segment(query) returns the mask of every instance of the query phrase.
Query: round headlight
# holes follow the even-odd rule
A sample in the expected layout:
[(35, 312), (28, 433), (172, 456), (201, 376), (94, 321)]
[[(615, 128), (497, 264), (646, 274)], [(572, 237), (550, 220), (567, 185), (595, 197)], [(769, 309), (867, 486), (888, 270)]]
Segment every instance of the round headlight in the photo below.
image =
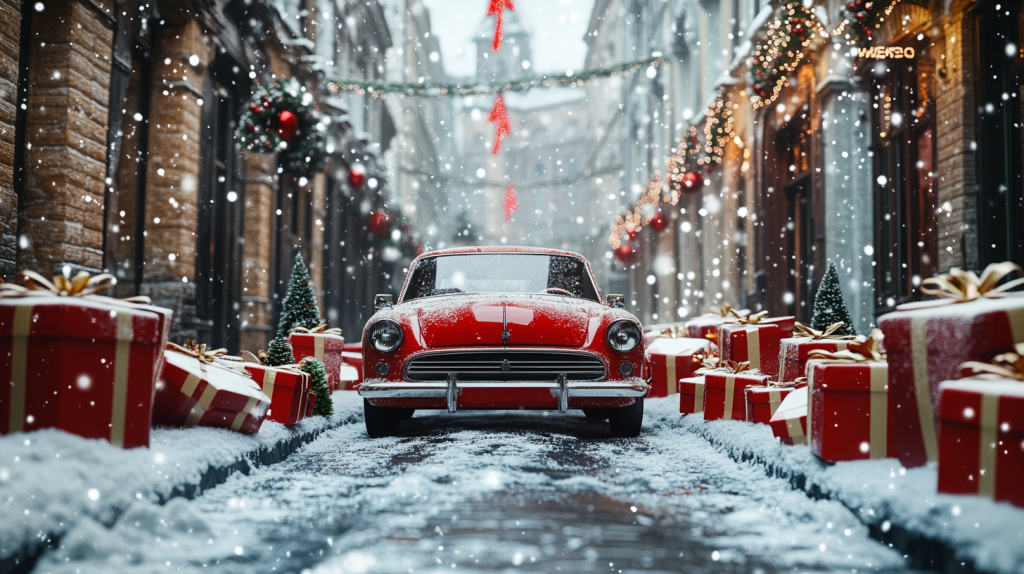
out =
[(370, 327), (369, 337), (372, 344), (378, 351), (387, 353), (393, 351), (399, 347), (403, 340), (403, 332), (402, 328), (397, 322), (390, 320), (379, 320)]
[(617, 351), (624, 352), (634, 349), (639, 343), (641, 339), (641, 333), (639, 327), (631, 321), (627, 320), (620, 320), (609, 325), (606, 335), (607, 341), (611, 347)]

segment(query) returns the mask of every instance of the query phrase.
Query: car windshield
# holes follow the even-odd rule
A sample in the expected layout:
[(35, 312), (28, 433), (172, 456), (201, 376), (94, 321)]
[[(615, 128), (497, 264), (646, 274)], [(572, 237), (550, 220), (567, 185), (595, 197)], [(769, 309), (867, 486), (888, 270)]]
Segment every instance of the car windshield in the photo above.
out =
[(553, 255), (513, 253), (496, 253), (492, 254), (468, 254), (431, 257), (420, 260), (414, 268), (404, 297), (406, 301), (418, 298), (450, 294), (473, 293), (545, 293), (555, 295), (578, 297), (598, 302), (598, 295), (584, 261), (576, 257)]

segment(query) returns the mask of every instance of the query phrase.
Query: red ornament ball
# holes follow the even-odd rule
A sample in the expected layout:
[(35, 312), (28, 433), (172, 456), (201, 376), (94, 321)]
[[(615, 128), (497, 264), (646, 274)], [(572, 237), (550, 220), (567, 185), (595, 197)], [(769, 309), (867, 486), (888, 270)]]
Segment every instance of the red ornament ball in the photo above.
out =
[(635, 258), (635, 248), (631, 245), (623, 242), (614, 252), (615, 258), (622, 263), (629, 263)]
[(628, 238), (630, 241), (634, 241), (637, 236), (637, 232), (634, 228), (634, 230), (627, 230), (627, 234)]
[(660, 212), (653, 215), (649, 221), (650, 228), (656, 232), (656, 233), (660, 233), (666, 229), (668, 225), (667, 218)]
[(295, 135), (299, 128), (299, 121), (297, 116), (292, 111), (284, 110), (278, 113), (277, 120), (277, 134), (286, 141), (291, 141)]
[(354, 166), (349, 173), (349, 182), (352, 187), (357, 189), (362, 187), (366, 180), (366, 176), (365, 169), (360, 166)]
[(700, 172), (691, 170), (686, 172), (683, 177), (682, 185), (680, 187), (682, 192), (687, 193), (697, 193), (703, 188), (704, 182), (704, 177)]
[(376, 236), (380, 237), (384, 237), (388, 235), (390, 231), (390, 221), (387, 213), (383, 211), (378, 211), (370, 214), (366, 224), (368, 230)]

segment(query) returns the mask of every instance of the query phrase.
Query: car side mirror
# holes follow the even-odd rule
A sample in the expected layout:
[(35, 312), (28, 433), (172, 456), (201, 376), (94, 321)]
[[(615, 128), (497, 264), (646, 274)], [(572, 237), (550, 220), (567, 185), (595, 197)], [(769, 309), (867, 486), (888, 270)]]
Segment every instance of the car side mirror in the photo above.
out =
[(377, 311), (383, 308), (391, 308), (393, 305), (393, 294), (376, 294), (374, 298), (374, 306)]
[(609, 307), (616, 308), (625, 309), (624, 300), (624, 295), (620, 294), (606, 294), (606, 303)]

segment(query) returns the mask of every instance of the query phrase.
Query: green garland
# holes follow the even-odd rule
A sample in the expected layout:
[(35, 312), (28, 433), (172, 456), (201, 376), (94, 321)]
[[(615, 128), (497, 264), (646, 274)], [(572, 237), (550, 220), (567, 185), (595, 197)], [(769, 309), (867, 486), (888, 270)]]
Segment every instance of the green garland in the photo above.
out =
[(663, 60), (660, 56), (618, 64), (610, 67), (587, 70), (577, 73), (554, 76), (542, 76), (497, 82), (471, 84), (419, 82), (395, 82), (355, 79), (336, 79), (328, 82), (328, 88), (333, 93), (340, 91), (355, 91), (361, 94), (369, 92), (373, 97), (384, 99), (391, 93), (403, 97), (457, 97), (494, 95), (500, 92), (519, 92), (537, 88), (562, 87), (579, 87), (594, 79), (625, 75), (643, 68), (659, 66)]
[(713, 104), (705, 111), (706, 121), (704, 130), (705, 140), (705, 149), (706, 157), (700, 159), (697, 163), (704, 165), (721, 164), (723, 160), (726, 146), (732, 141), (735, 135), (734, 128), (734, 110), (739, 106), (729, 101), (724, 91), (719, 91)]
[(900, 0), (851, 0), (840, 9), (840, 18), (844, 21), (832, 34), (837, 36), (843, 35), (849, 45), (860, 47), (868, 47), (873, 39), (873, 31), (879, 28), (884, 20)]
[(236, 132), (236, 138), (239, 144), (254, 152), (267, 154), (278, 153), (282, 171), (288, 175), (310, 177), (323, 170), (327, 159), (325, 139), (323, 133), (325, 128), (320, 115), (313, 107), (313, 96), (293, 79), (288, 81), (275, 82), (259, 87), (252, 96), (249, 107), (241, 116)]
[(703, 152), (702, 146), (698, 138), (696, 127), (690, 125), (684, 133), (677, 152), (672, 154), (666, 161), (667, 175), (669, 186), (675, 190), (680, 190), (684, 182), (685, 173), (692, 169), (701, 160)]
[(824, 37), (828, 36), (812, 11), (799, 2), (792, 2), (780, 8), (776, 19), (770, 23), (764, 37), (756, 43), (754, 54), (750, 61), (750, 84), (752, 88), (750, 97), (754, 110), (767, 105), (776, 99), (784, 86), (788, 74), (794, 71), (804, 57), (804, 49), (808, 47), (815, 31)]
[(503, 189), (511, 183), (517, 190), (542, 188), (563, 185), (597, 177), (620, 171), (622, 166), (610, 166), (599, 170), (591, 170), (577, 174), (551, 179), (520, 182), (499, 180), (491, 180), (467, 178), (422, 170), (407, 168), (402, 168), (400, 172), (412, 175), (425, 176), (446, 183), (478, 187), (499, 188)]

